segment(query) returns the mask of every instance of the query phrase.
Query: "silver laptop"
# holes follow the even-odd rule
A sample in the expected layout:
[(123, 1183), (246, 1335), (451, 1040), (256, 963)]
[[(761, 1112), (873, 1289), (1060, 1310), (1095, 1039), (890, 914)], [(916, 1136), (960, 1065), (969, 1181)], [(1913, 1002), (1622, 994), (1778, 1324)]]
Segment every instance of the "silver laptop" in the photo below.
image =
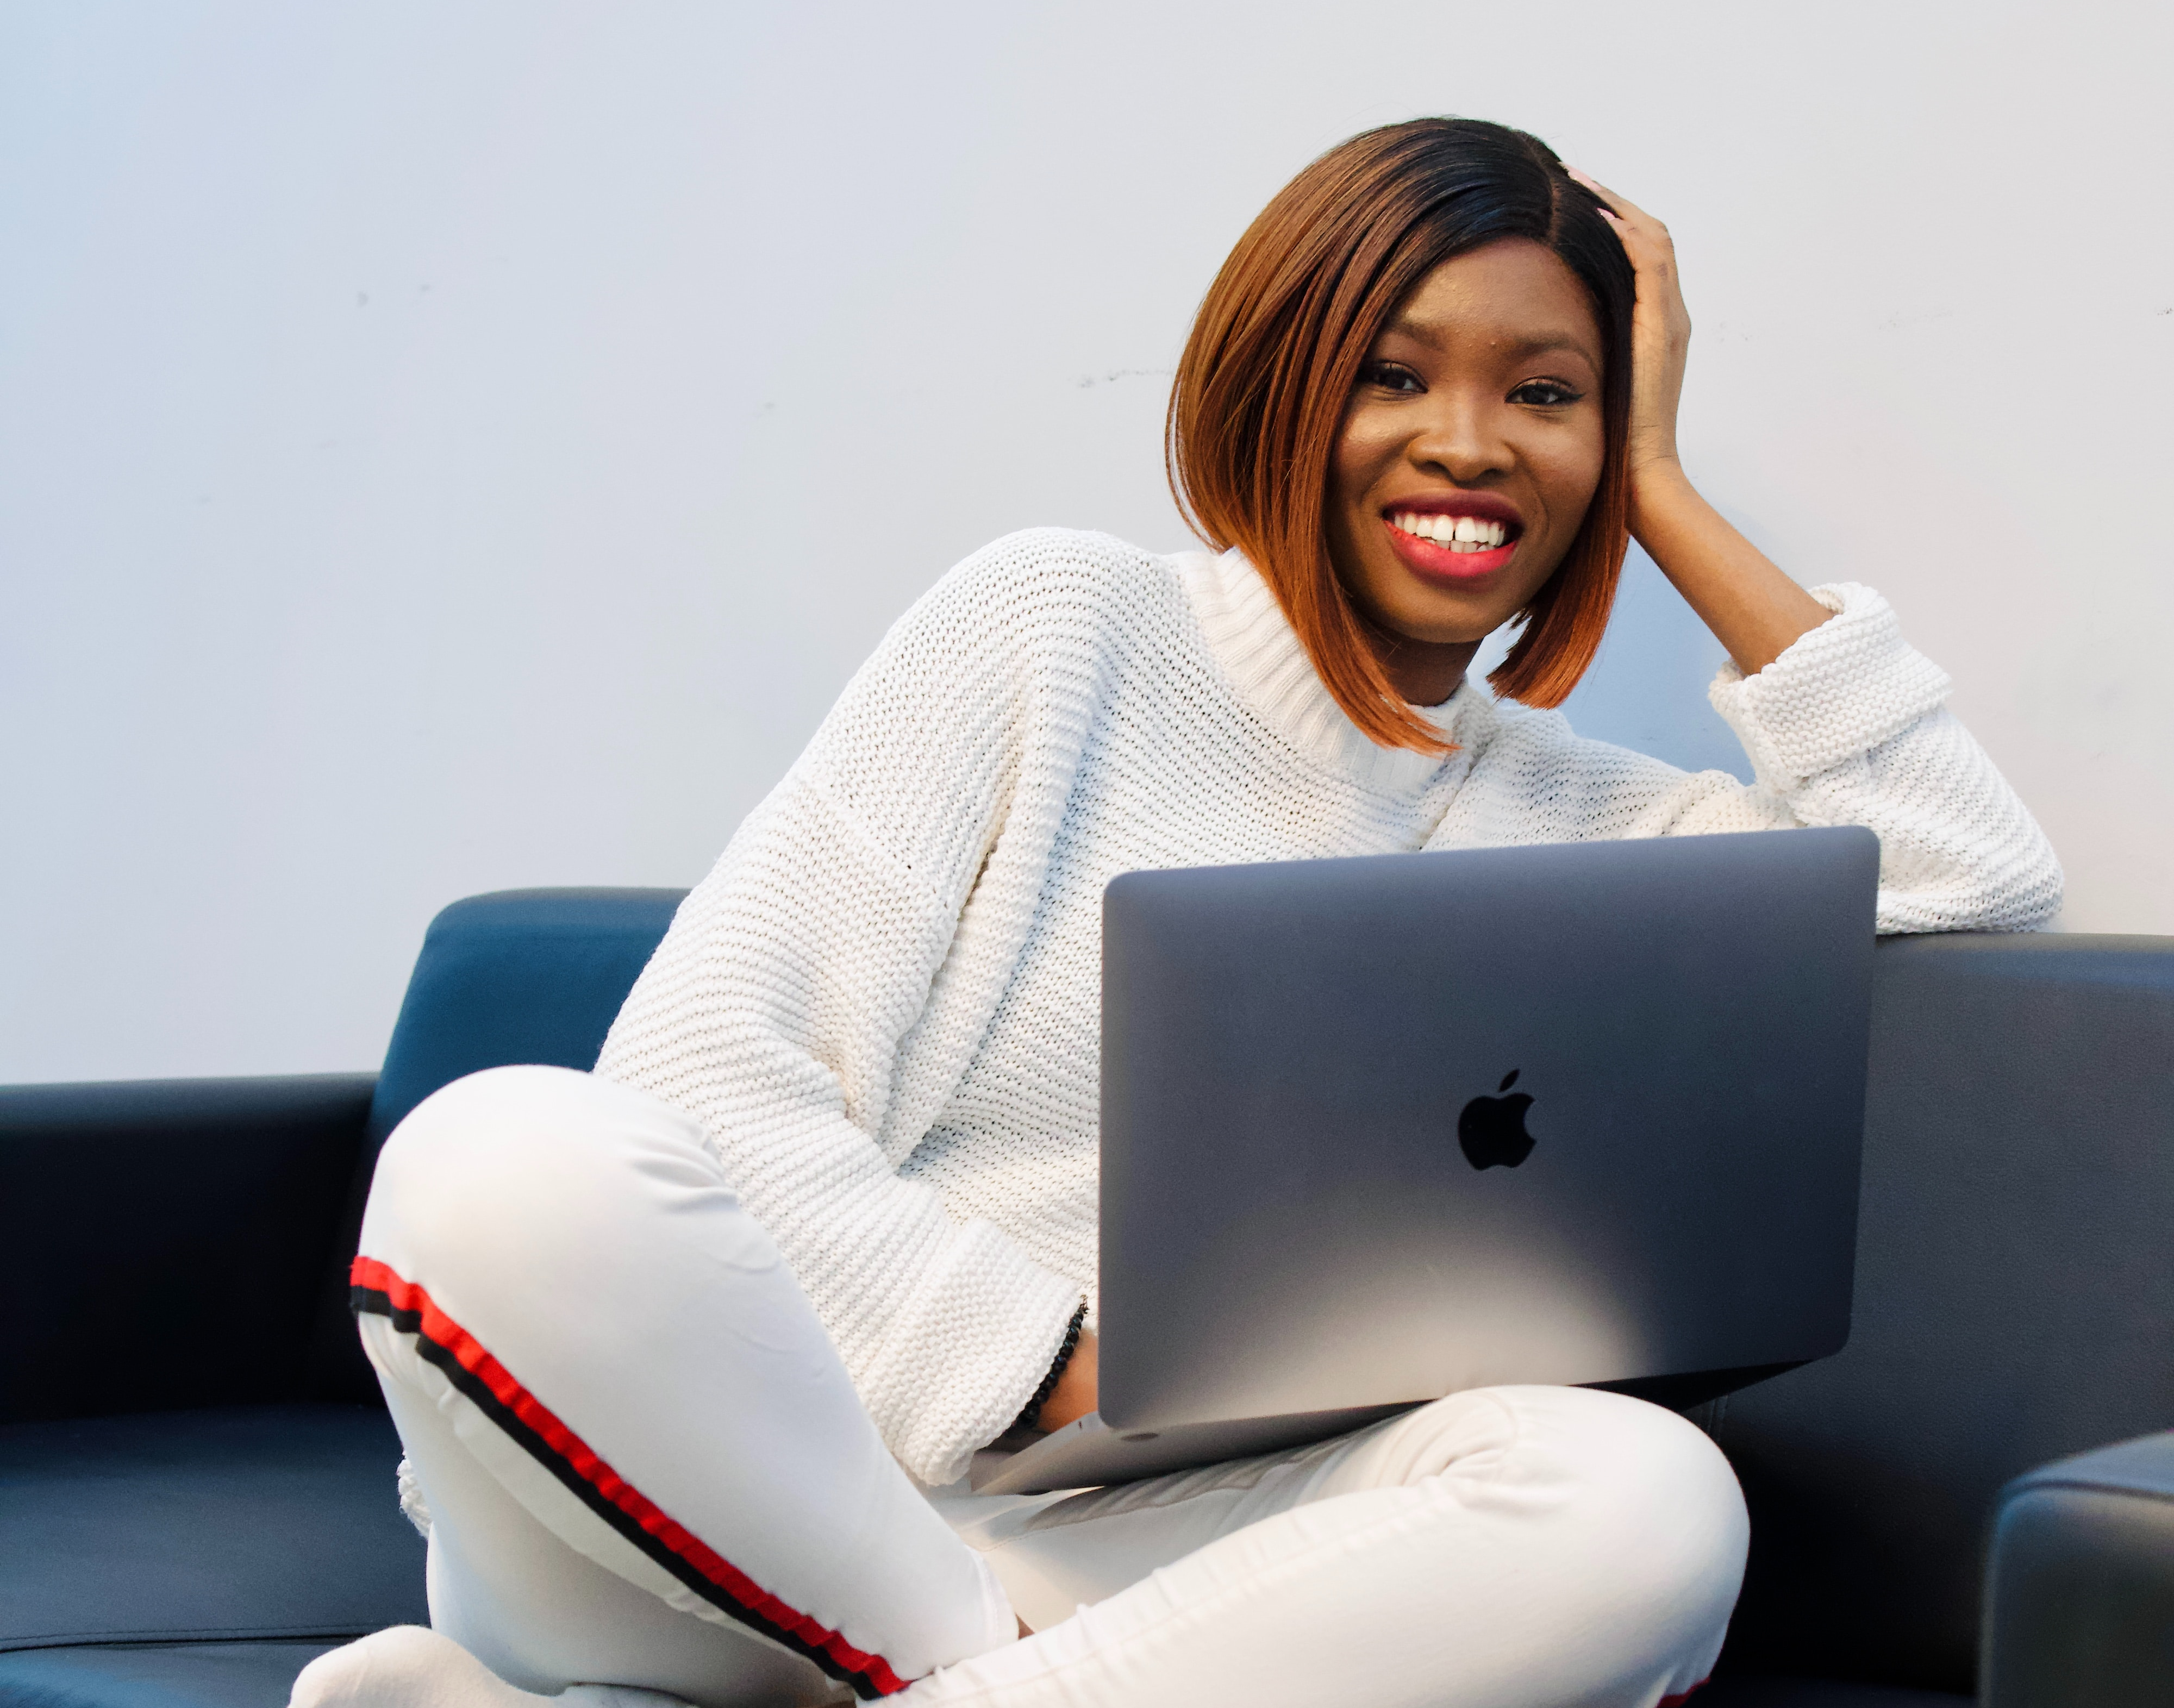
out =
[(985, 1493), (1029, 1493), (1121, 1482), (1318, 1440), (1453, 1391), (1505, 1383), (1596, 1384), (1683, 1403), (1841, 1349), (1849, 1330), (1879, 848), (1868, 830), (1825, 829), (1132, 873), (1107, 887), (1104, 916), (1099, 1412), (1007, 1457), (982, 1455), (974, 1485)]

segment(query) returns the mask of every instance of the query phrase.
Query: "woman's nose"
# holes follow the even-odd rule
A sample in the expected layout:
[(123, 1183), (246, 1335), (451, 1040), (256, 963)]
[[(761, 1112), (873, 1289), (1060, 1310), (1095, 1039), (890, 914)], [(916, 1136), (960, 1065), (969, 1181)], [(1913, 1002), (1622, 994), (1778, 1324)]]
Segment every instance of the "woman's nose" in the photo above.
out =
[(1491, 398), (1443, 397), (1408, 444), (1407, 453), (1414, 466), (1430, 473), (1439, 473), (1462, 487), (1474, 484), (1484, 478), (1506, 472), (1516, 460)]

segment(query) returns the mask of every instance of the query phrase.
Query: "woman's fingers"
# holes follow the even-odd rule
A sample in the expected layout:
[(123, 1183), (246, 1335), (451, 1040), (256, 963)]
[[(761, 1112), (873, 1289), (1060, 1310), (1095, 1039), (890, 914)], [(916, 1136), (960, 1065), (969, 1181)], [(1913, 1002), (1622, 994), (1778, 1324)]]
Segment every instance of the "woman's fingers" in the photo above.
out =
[(1566, 166), (1568, 175), (1593, 192), (1605, 204), (1601, 211), (1617, 231), (1639, 277), (1639, 305), (1641, 311), (1659, 313), (1673, 343), (1688, 339), (1690, 322), (1682, 297), (1672, 241), (1666, 224), (1576, 169)]
[(1625, 197), (1608, 188), (1577, 168), (1565, 165), (1566, 174), (1594, 192), (1621, 222), (1644, 225), (1665, 235), (1666, 226)]
[(1675, 424), (1691, 323), (1682, 295), (1673, 243), (1665, 224), (1579, 170), (1566, 167), (1566, 172), (1602, 201), (1602, 214), (1617, 233), (1636, 277), (1636, 302), (1633, 321), (1633, 394), (1631, 408), (1630, 449), (1634, 470), (1651, 462), (1673, 462), (1675, 455)]
[(1665, 224), (1576, 168), (1566, 166), (1566, 174), (1589, 189), (1604, 203), (1603, 211), (1622, 235), (1636, 266), (1645, 266), (1649, 254), (1657, 262), (1673, 256), (1673, 242)]

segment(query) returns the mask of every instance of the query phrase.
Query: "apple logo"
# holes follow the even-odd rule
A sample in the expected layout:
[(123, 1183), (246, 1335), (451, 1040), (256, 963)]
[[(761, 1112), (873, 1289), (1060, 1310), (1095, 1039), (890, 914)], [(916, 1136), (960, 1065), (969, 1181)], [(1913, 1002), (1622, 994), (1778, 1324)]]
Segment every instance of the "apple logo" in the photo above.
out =
[[(1535, 1100), (1528, 1094), (1519, 1092), (1512, 1095), (1476, 1097), (1466, 1104), (1457, 1117), (1458, 1141), (1469, 1163), (1476, 1170), (1499, 1165), (1515, 1168), (1525, 1162), (1536, 1142), (1524, 1129), (1525, 1113)], [(1501, 1083), (1497, 1093), (1509, 1093), (1522, 1071), (1513, 1069)]]

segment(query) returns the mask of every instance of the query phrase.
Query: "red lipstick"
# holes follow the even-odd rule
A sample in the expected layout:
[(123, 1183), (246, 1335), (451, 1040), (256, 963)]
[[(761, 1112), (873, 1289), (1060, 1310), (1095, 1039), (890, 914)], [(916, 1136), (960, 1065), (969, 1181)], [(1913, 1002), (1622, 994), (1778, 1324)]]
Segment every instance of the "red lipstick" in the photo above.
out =
[[(1436, 491), (1393, 500), (1382, 507), (1382, 522), (1393, 551), (1409, 570), (1436, 584), (1468, 588), (1491, 577), (1511, 562), (1525, 527), (1517, 505), (1498, 495), (1486, 492)], [(1436, 538), (1399, 523), (1399, 518), (1432, 532), (1446, 532), (1441, 521), (1468, 520), (1476, 526), (1481, 538), (1454, 541)]]

